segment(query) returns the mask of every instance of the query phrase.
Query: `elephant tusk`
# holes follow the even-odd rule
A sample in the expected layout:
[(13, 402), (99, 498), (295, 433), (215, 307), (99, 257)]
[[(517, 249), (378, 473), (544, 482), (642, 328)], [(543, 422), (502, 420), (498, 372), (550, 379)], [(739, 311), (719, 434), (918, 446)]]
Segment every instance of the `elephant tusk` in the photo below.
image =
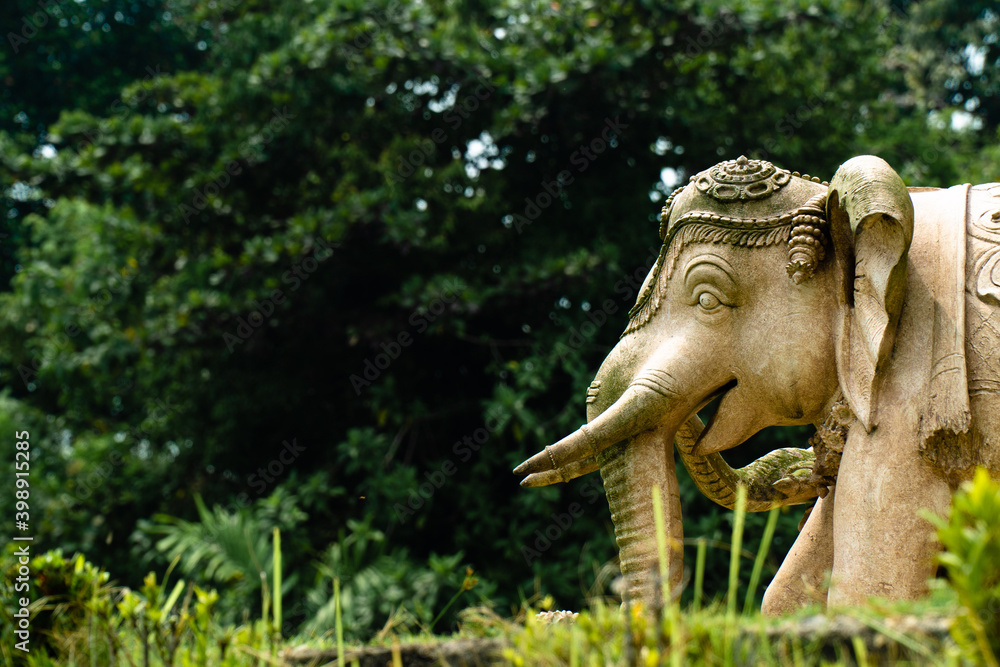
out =
[(671, 404), (663, 395), (647, 388), (632, 384), (615, 403), (589, 423), (520, 464), (513, 472), (520, 475), (550, 471), (566, 467), (570, 464), (594, 456), (613, 445), (639, 433), (653, 428), (664, 419), (663, 409)]
[[(576, 462), (581, 452), (588, 458), (593, 458), (601, 450), (596, 445), (587, 425), (582, 425), (578, 430), (553, 445), (546, 446), (543, 450), (522, 463), (513, 470), (514, 474), (521, 475), (553, 471), (557, 471)], [(568, 481), (571, 477), (566, 480), (560, 479), (553, 481)]]
[(530, 474), (519, 484), (524, 487), (539, 487), (561, 482), (567, 482), (571, 480), (598, 470), (600, 466), (594, 457), (588, 457), (579, 461), (573, 462), (561, 468), (557, 468), (553, 470)]

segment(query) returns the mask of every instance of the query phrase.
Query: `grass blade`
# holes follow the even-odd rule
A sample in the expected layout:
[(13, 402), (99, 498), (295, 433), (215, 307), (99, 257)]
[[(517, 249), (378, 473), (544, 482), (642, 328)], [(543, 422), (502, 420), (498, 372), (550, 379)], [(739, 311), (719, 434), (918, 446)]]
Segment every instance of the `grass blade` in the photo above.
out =
[(707, 540), (702, 537), (697, 540), (696, 562), (693, 606), (695, 611), (700, 610), (703, 596), (703, 588), (706, 560)]
[(754, 602), (755, 592), (760, 579), (763, 567), (764, 561), (769, 551), (770, 544), (775, 530), (779, 512), (779, 507), (774, 507), (769, 512), (767, 521), (758, 552), (753, 567), (743, 610), (744, 615), (748, 614)]
[(914, 637), (910, 637), (901, 632), (890, 627), (877, 618), (869, 616), (860, 609), (856, 609), (852, 616), (880, 634), (894, 641), (926, 659), (932, 660), (936, 657), (932, 648), (921, 642)]
[(660, 487), (653, 484), (651, 491), (658, 556), (661, 588), (661, 600), (664, 607), (670, 604), (669, 569), (667, 554), (668, 547)]
[[(658, 555), (662, 602), (670, 634), (670, 660), (672, 667), (680, 667), (682, 657), (679, 618), (679, 600), (675, 602), (672, 598), (669, 579), (668, 541), (661, 495), (659, 486), (654, 485), (651, 490)], [(664, 619), (658, 617), (657, 622), (661, 623)]]
[(282, 626), (282, 578), (281, 565), (282, 561), (281, 548), (280, 529), (276, 527), (273, 530), (273, 567), (274, 587), (273, 614), (275, 631), (280, 635)]
[(735, 630), (737, 593), (743, 533), (745, 523), (747, 490), (745, 486), (738, 484), (732, 537), (729, 582), (724, 633), (724, 665), (733, 665), (732, 643)]
[(727, 605), (727, 621), (731, 622), (736, 617), (736, 599), (739, 577), (739, 562), (741, 553), (743, 532), (745, 523), (746, 487), (738, 485), (733, 527)]
[(345, 667), (345, 661), (341, 604), (340, 587), (339, 578), (335, 577), (334, 582), (335, 616), (335, 625), (337, 645), (338, 661), (338, 667)]
[(165, 619), (176, 602), (184, 588), (184, 580), (179, 580), (162, 608), (162, 614), (164, 619)]
[(856, 636), (852, 638), (852, 643), (855, 655), (856, 664), (860, 667), (867, 667), (868, 663), (868, 656), (866, 647), (861, 637)]

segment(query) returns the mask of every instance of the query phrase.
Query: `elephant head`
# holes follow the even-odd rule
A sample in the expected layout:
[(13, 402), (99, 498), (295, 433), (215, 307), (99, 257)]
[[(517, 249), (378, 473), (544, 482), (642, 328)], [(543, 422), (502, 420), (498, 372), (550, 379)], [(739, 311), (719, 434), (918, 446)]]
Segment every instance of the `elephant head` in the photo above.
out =
[[(889, 355), (901, 307), (907, 248), (912, 237), (912, 204), (900, 177), (881, 159), (865, 155), (843, 164), (830, 184), (744, 157), (714, 165), (671, 194), (660, 215), (661, 252), (642, 287), (621, 340), (604, 361), (587, 393), (587, 425), (519, 465), (514, 472), (528, 475), (521, 485), (534, 486), (565, 481), (600, 468), (605, 483), (629, 599), (656, 597), (650, 572), (656, 561), (650, 487), (660, 485), (672, 545), (668, 555), (670, 582), (676, 588), (682, 575), (680, 540), (682, 532), (673, 443), (704, 494), (730, 507), (736, 483), (750, 486), (751, 511), (812, 500), (821, 490), (805, 482), (812, 461), (807, 450), (778, 450), (740, 472), (731, 470), (718, 452), (735, 447), (763, 428), (774, 425), (820, 424), (842, 396), (866, 429), (873, 425), (872, 396), (878, 391), (876, 370)], [(719, 409), (703, 430), (696, 412), (720, 396)]]

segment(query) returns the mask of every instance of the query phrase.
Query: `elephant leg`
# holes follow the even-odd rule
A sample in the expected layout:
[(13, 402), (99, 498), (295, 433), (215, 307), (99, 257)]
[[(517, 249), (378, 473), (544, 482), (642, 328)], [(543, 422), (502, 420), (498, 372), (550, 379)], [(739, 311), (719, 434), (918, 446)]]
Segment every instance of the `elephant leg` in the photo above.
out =
[(834, 536), (832, 581), (828, 599), (830, 606), (860, 604), (874, 596), (891, 599), (916, 599), (928, 594), (927, 582), (935, 573), (934, 557), (940, 547), (935, 537), (933, 526), (918, 515), (918, 510), (925, 509), (941, 514), (946, 513), (950, 505), (951, 493), (947, 480), (919, 456), (912, 432), (890, 419), (885, 419), (870, 435), (859, 428), (852, 429), (848, 437), (838, 474), (837, 497), (833, 512)]
[(828, 578), (833, 564), (833, 513), (835, 489), (831, 489), (827, 496), (818, 500), (805, 524), (764, 595), (762, 603), (762, 612), (766, 615), (775, 616), (788, 613), (815, 603), (826, 603)]
[(682, 527), (679, 495), (671, 434), (662, 428), (641, 433), (598, 454), (602, 476), (613, 520), (620, 558), (620, 567), (626, 582), (625, 598), (630, 602), (640, 600), (653, 605), (659, 598), (658, 556), (651, 490), (654, 485), (660, 486), (668, 543), (668, 579), (671, 591), (679, 591), (683, 570)]

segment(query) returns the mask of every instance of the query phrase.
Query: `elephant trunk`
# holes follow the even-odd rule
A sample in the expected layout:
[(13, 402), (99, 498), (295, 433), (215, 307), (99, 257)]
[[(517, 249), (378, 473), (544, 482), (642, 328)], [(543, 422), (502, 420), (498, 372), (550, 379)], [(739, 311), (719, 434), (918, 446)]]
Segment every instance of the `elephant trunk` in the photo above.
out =
[(679, 495), (673, 451), (673, 441), (678, 426), (691, 408), (678, 391), (666, 387), (665, 382), (652, 383), (645, 373), (638, 375), (615, 402), (575, 432), (527, 460), (515, 469), (515, 473), (530, 475), (521, 483), (527, 486), (541, 485), (566, 480), (600, 466), (620, 553), (620, 565), (626, 580), (625, 599), (650, 601), (659, 599), (658, 557), (651, 488), (658, 485), (663, 503), (669, 547), (667, 553), (669, 586), (672, 591), (679, 591), (682, 574), (682, 531)]
[(660, 488), (667, 534), (668, 582), (672, 597), (679, 594), (683, 571), (682, 530), (680, 503), (672, 443), (675, 429), (665, 427), (640, 433), (598, 453), (597, 457), (612, 517), (619, 551), (621, 572), (625, 578), (624, 598), (630, 602), (640, 600), (653, 601), (659, 599), (661, 590), (658, 568), (658, 556), (651, 488), (656, 485)]
[(679, 429), (675, 438), (675, 444), (680, 458), (698, 489), (711, 500), (728, 509), (735, 509), (738, 485), (747, 489), (745, 510), (749, 512), (761, 512), (777, 507), (811, 502), (819, 495), (819, 489), (811, 478), (816, 456), (811, 449), (785, 448), (774, 450), (743, 468), (736, 470), (732, 469), (719, 453), (696, 455), (692, 453), (704, 427), (698, 415), (692, 415)]

